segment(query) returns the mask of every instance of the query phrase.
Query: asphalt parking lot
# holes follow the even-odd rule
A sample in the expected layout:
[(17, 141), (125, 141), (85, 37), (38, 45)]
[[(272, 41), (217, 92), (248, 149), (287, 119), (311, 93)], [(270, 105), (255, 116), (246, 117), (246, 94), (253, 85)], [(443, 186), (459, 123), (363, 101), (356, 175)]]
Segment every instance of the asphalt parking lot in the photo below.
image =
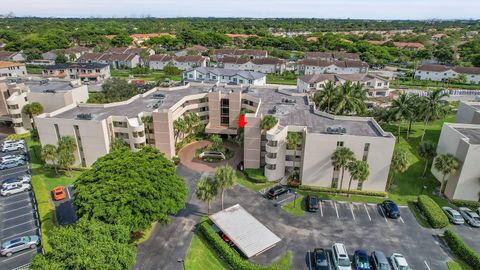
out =
[(453, 230), (464, 240), (467, 245), (471, 248), (478, 254), (480, 254), (480, 228), (474, 228), (467, 224), (462, 224), (464, 225), (452, 225)]
[(74, 194), (73, 185), (70, 185), (65, 187), (67, 196), (66, 199), (64, 199), (60, 201), (55, 201), (53, 197), (53, 194), (50, 194), (55, 205), (56, 211), (55, 210), (56, 216), (56, 218), (59, 225), (67, 225), (75, 223), (77, 219), (76, 214), (76, 212), (73, 203), (73, 196)]
[[(40, 234), (34, 195), (32, 191), (12, 195), (8, 197), (0, 196), (0, 242), (7, 241), (19, 237), (29, 235), (38, 235)], [(31, 261), (37, 252), (40, 252), (40, 245), (37, 249), (31, 250), (25, 250), (14, 254), (10, 257), (0, 257), (0, 269), (17, 269), (29, 265)], [(30, 170), (28, 163), (26, 165), (0, 171), (0, 182), (6, 179), (23, 175)], [(20, 154), (20, 152), (13, 152), (9, 153), (0, 153), (0, 156), (11, 154)]]

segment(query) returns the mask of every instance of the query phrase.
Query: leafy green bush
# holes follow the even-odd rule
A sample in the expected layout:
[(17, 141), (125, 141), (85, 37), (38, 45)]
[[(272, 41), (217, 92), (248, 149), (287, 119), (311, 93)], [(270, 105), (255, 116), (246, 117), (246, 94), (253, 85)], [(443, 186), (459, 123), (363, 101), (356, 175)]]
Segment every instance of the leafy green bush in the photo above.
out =
[(198, 228), (200, 233), (201, 233), (211, 246), (218, 254), (221, 257), (234, 269), (239, 270), (279, 270), (279, 267), (271, 266), (263, 266), (254, 264), (243, 258), (231, 247), (214, 231), (209, 221), (204, 221), (200, 223)]
[(448, 228), (444, 233), (444, 238), (448, 245), (451, 250), (466, 263), (473, 269), (480, 269), (480, 256), (475, 253), (455, 232)]
[(424, 195), (420, 195), (419, 197), (418, 195), (418, 205), (421, 211), (423, 212), (431, 226), (434, 228), (442, 228), (448, 225), (449, 223), (448, 217), (445, 214), (440, 207), (433, 199), (428, 196)]
[(460, 200), (454, 200), (451, 202), (457, 206), (461, 207), (461, 206), (470, 208), (474, 208), (475, 209), (480, 207), (480, 202), (476, 201)]
[[(349, 192), (346, 190), (341, 190), (342, 193), (348, 193), (354, 195), (362, 195), (366, 196), (383, 197), (385, 198), (389, 195), (385, 192), (379, 191), (358, 190), (350, 190)], [(312, 186), (300, 185), (299, 189), (302, 190), (310, 191), (314, 191), (330, 193), (334, 193), (338, 192), (338, 189), (332, 188), (318, 187)]]
[(252, 182), (261, 183), (265, 183), (267, 180), (265, 176), (264, 175), (264, 171), (262, 168), (256, 169), (247, 168), (243, 170), (245, 174)]

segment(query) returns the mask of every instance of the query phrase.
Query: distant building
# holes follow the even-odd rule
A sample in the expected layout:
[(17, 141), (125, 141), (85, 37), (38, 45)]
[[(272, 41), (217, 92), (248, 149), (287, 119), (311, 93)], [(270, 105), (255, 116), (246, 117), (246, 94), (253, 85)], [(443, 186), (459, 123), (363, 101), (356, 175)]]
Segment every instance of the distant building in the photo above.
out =
[(21, 63), (4, 61), (0, 61), (0, 77), (17, 77), (27, 75), (27, 71), (25, 66), (26, 65)]
[(81, 56), (86, 53), (91, 53), (92, 49), (87, 47), (79, 46), (75, 46), (77, 47), (73, 47), (65, 49), (58, 49), (52, 50), (42, 54), (42, 59), (55, 61), (58, 55), (61, 54), (65, 55), (69, 61), (75, 61)]
[(208, 52), (208, 48), (200, 45), (194, 45), (190, 47), (188, 47), (175, 53), (176, 56), (185, 56), (191, 54), (192, 52), (196, 54), (197, 55)]
[(368, 73), (369, 66), (366, 62), (355, 60), (347, 60), (343, 61), (335, 60), (306, 59), (305, 59), (300, 59), (298, 63), (297, 73), (302, 74), (323, 74), (327, 73), (336, 74), (343, 74), (364, 73)]
[(45, 66), (41, 74), (45, 77), (52, 77), (68, 79), (80, 79), (84, 82), (101, 82), (111, 77), (110, 72), (110, 67), (108, 64), (92, 63), (68, 63), (64, 64), (60, 64)]
[(24, 53), (22, 51), (18, 52), (4, 51), (0, 50), (0, 61), (20, 62), (25, 62), (27, 58), (26, 57)]
[(353, 60), (360, 61), (360, 55), (356, 53), (351, 53), (343, 52), (337, 51), (339, 52), (307, 52), (304, 54), (304, 58), (307, 59), (316, 59), (329, 61), (342, 60)]
[(182, 70), (186, 70), (191, 69), (197, 67), (206, 67), (208, 62), (209, 62), (209, 58), (207, 57), (196, 55), (177, 56), (173, 56), (165, 54), (156, 54), (148, 57), (144, 59), (144, 65), (153, 70), (163, 70), (165, 66), (170, 65), (174, 66)]
[(331, 82), (335, 83), (335, 85), (342, 85), (346, 82), (349, 81), (353, 83), (358, 83), (362, 84), (364, 88), (367, 92), (369, 96), (373, 97), (377, 97), (381, 96), (384, 97), (390, 95), (389, 83), (388, 79), (383, 78), (379, 76), (368, 74), (313, 74), (311, 75), (306, 75), (297, 79), (297, 87), (299, 92), (303, 92), (320, 91), (324, 89), (326, 83)]
[(425, 49), (425, 47), (422, 43), (414, 42), (393, 42), (394, 46), (398, 48), (405, 49), (413, 51), (416, 51)]
[(266, 50), (244, 49), (215, 49), (212, 54), (213, 54), (213, 59), (216, 61), (224, 57), (244, 57), (253, 59), (256, 58), (263, 58), (268, 57), (268, 53)]
[(282, 59), (273, 57), (259, 58), (254, 58), (254, 59), (238, 57), (231, 57), (227, 56), (218, 60), (220, 67), (228, 69), (236, 69), (266, 73), (275, 73), (280, 74), (284, 72), (286, 68), (286, 61)]
[(113, 47), (104, 52), (107, 54), (131, 54), (140, 55), (142, 52), (143, 51), (148, 55), (152, 55), (156, 52), (155, 51), (149, 48), (140, 48), (120, 47)]
[(77, 61), (79, 63), (95, 63), (108, 64), (111, 68), (115, 69), (124, 68), (134, 68), (140, 65), (140, 57), (138, 54), (128, 53), (88, 53), (81, 56)]
[(207, 67), (199, 67), (191, 70), (185, 71), (183, 74), (183, 79), (186, 81), (194, 81), (214, 83), (219, 83), (231, 85), (249, 85), (262, 86), (266, 84), (266, 75), (261, 73), (250, 71), (228, 69)]
[(423, 80), (440, 81), (446, 82), (450, 80), (455, 79), (461, 74), (465, 75), (468, 83), (475, 84), (480, 84), (480, 67), (467, 67), (449, 66), (434, 64), (426, 64), (418, 67), (415, 71), (415, 79), (419, 80)]

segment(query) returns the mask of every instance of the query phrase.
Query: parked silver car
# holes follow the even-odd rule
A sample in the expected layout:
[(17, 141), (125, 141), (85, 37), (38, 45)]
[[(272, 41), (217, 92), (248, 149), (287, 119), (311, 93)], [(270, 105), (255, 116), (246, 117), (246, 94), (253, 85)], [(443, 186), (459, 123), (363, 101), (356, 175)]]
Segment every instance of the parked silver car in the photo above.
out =
[(15, 177), (17, 178), (10, 178), (3, 181), (2, 184), (1, 188), (5, 188), (8, 186), (16, 184), (30, 184), (31, 180), (31, 176), (27, 174), (24, 174), (26, 175)]
[(38, 236), (36, 235), (33, 235), (29, 236), (25, 236), (7, 241), (3, 243), (2, 244), (0, 252), (1, 256), (5, 256), (10, 257), (13, 253), (27, 249), (33, 249), (37, 247), (40, 241)]
[(12, 161), (25, 160), (25, 156), (23, 155), (6, 155), (0, 158), (0, 162), (5, 163), (3, 162)]
[(13, 184), (15, 185), (10, 185), (0, 190), (0, 194), (3, 196), (8, 196), (20, 193), (31, 189), (31, 185), (29, 184)]
[(463, 218), (465, 219), (466, 223), (473, 227), (480, 227), (480, 217), (479, 215), (468, 208), (466, 207), (459, 207), (459, 211)]
[(457, 210), (453, 209), (450, 207), (444, 206), (446, 207), (442, 207), (442, 209), (445, 213), (449, 219), (451, 223), (456, 224), (464, 224), (464, 219), (460, 213)]
[(23, 165), (25, 164), (25, 161), (23, 160), (9, 160), (11, 161), (7, 161), (0, 163), (0, 170), (8, 169)]
[(25, 149), (25, 145), (22, 141), (18, 142), (2, 144), (2, 146), (0, 150), (3, 152), (7, 152), (23, 150)]

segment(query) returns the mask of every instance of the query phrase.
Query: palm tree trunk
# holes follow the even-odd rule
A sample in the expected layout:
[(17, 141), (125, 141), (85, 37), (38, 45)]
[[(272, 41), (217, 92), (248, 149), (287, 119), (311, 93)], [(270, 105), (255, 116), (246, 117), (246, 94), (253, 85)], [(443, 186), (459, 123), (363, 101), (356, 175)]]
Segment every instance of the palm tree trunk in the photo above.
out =
[(225, 191), (222, 187), (221, 194), (221, 209), (224, 210), (224, 191)]
[(425, 178), (426, 171), (429, 163), (429, 161), (427, 158), (424, 169), (422, 176), (422, 178)]
[(401, 131), (401, 122), (399, 122), (398, 125), (398, 131), (397, 142), (399, 142), (401, 134), (400, 135)]
[(52, 161), (54, 169), (56, 175), (58, 175), (58, 173), (57, 166), (55, 161)]
[(392, 171), (392, 173), (390, 179), (387, 184), (387, 190), (390, 190), (393, 183), (393, 182), (395, 175), (395, 171)]
[(440, 193), (440, 194), (444, 194), (445, 185), (445, 181), (446, 175), (445, 173), (442, 178)]
[(207, 212), (208, 217), (210, 214), (211, 200), (207, 200), (208, 207)]
[(409, 138), (409, 134), (410, 134), (413, 122), (413, 119), (409, 119), (409, 124), (407, 132), (407, 141)]
[(424, 121), (424, 125), (423, 132), (421, 139), (421, 141), (422, 143), (426, 132), (426, 128), (428, 123), (428, 116), (427, 116)]
[(343, 188), (343, 184), (344, 174), (345, 169), (346, 168), (342, 167), (342, 174), (339, 188), (340, 194), (342, 189)]
[(349, 184), (347, 192), (347, 196), (350, 197), (350, 193), (351, 185), (353, 178), (353, 176), (351, 176), (349, 182)]

